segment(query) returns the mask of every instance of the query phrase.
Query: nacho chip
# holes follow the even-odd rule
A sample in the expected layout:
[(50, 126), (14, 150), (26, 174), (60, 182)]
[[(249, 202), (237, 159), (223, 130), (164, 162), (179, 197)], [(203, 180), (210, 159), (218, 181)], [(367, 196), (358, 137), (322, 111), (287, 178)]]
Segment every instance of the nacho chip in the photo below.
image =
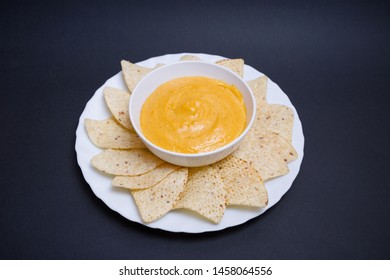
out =
[(265, 76), (261, 76), (253, 80), (248, 81), (248, 84), (252, 91), (255, 97), (257, 111), (260, 112), (267, 103), (266, 95), (267, 93), (267, 88), (268, 78)]
[(291, 140), (292, 135), (293, 115), (291, 108), (283, 105), (267, 104), (266, 98), (267, 83), (268, 79), (265, 75), (249, 82), (250, 87), (251, 87), (256, 99), (257, 109), (256, 117), (250, 132), (248, 138), (252, 138), (254, 144), (255, 139), (259, 140), (259, 145), (267, 146), (281, 155), (284, 161), (288, 163), (296, 159), (297, 157), (297, 153), (295, 149), (291, 144)]
[(156, 185), (151, 188), (146, 189), (142, 190), (132, 190), (131, 192), (138, 208), (140, 214), (143, 221), (148, 223), (156, 220), (160, 218), (169, 212), (175, 205), (184, 189), (185, 184), (187, 179), (188, 172), (188, 168), (181, 168), (175, 171), (170, 174)]
[(176, 210), (181, 208), (194, 211), (215, 223), (219, 223), (223, 216), (226, 206), (226, 191), (221, 178), (217, 172), (210, 166), (204, 166), (206, 167), (192, 168), (189, 169), (188, 179), (183, 192), (175, 208)]
[(253, 130), (251, 130), (246, 136), (243, 140), (239, 146), (232, 154), (234, 156), (241, 159), (246, 161), (251, 164), (260, 175), (264, 182), (272, 178), (280, 176), (288, 173), (289, 171), (287, 164), (283, 159), (280, 154), (260, 142)]
[(256, 207), (265, 207), (268, 203), (268, 195), (262, 179), (258, 173), (250, 164), (245, 161), (229, 155), (227, 158), (213, 165), (213, 166), (221, 176), (227, 192), (226, 201), (227, 205), (238, 205)]
[(264, 121), (265, 121), (264, 125), (267, 130), (277, 133), (284, 138), (290, 143), (292, 142), (292, 134), (293, 130), (294, 114), (293, 110), (289, 107), (284, 105), (276, 104), (270, 104), (265, 108), (264, 115)]
[(196, 61), (202, 60), (198, 57), (193, 55), (185, 55), (181, 57), (180, 60), (181, 61), (187, 61), (198, 60)]
[(92, 166), (104, 173), (115, 175), (127, 175), (131, 176), (143, 174), (148, 172), (155, 168), (164, 162), (146, 149), (118, 150), (108, 149), (92, 158), (91, 161)]
[(217, 64), (225, 67), (228, 68), (239, 75), (239, 76), (243, 77), (244, 69), (244, 60), (240, 58), (236, 59), (225, 59), (214, 62)]
[(126, 128), (134, 132), (134, 129), (131, 123), (129, 113), (129, 104), (131, 95), (127, 92), (122, 90), (111, 87), (105, 87), (103, 91), (104, 97), (107, 105), (113, 115), (118, 122)]
[(122, 60), (121, 63), (123, 76), (126, 84), (131, 93), (133, 91), (137, 83), (145, 76), (153, 70), (153, 69), (137, 65), (125, 60)]
[(101, 148), (114, 148), (119, 149), (140, 148), (144, 148), (144, 145), (137, 134), (126, 129), (122, 126), (112, 117), (105, 120), (99, 120), (85, 119), (85, 126), (89, 137), (93, 143), (97, 146)]
[(171, 173), (179, 168), (179, 166), (174, 165), (167, 163), (163, 163), (154, 169), (144, 174), (136, 176), (117, 176), (113, 179), (112, 184), (113, 186), (131, 189), (146, 189), (152, 187), (157, 184), (165, 178)]
[[(261, 145), (267, 146), (278, 153), (283, 159), (287, 163), (295, 160), (298, 156), (296, 151), (292, 144), (286, 140), (286, 139), (275, 132), (267, 130), (265, 118), (266, 117), (265, 113), (259, 113), (256, 117), (251, 129), (248, 134), (244, 140), (247, 143), (252, 141), (253, 145)], [(247, 145), (246, 143), (242, 145)], [(250, 142), (249, 145), (252, 145)], [(256, 140), (258, 141), (256, 144)]]

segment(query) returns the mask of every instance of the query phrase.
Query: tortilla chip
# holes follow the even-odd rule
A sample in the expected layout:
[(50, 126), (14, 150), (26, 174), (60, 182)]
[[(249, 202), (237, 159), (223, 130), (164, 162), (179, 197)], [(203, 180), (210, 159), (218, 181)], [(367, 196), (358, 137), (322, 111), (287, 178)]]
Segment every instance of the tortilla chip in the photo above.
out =
[(273, 150), (271, 148), (260, 142), (253, 130), (251, 130), (246, 136), (243, 140), (239, 146), (232, 154), (234, 156), (241, 159), (246, 161), (251, 164), (254, 169), (259, 173), (261, 177), (264, 182), (272, 178), (280, 176), (288, 173), (289, 171), (287, 164), (283, 159), (280, 154)]
[[(247, 144), (242, 145), (262, 145), (267, 146), (281, 155), (281, 156), (286, 163), (289, 163), (297, 158), (297, 153), (295, 149), (291, 143), (277, 133), (272, 131), (268, 130), (265, 112), (258, 111), (254, 122), (251, 129), (248, 134), (244, 140)], [(248, 144), (251, 140), (253, 142)], [(256, 144), (256, 140), (258, 141)]]
[(202, 60), (198, 57), (193, 55), (185, 55), (181, 57), (180, 60), (181, 61), (187, 61), (198, 60), (196, 61)]
[(115, 118), (121, 125), (130, 130), (134, 132), (134, 129), (131, 123), (129, 113), (129, 104), (131, 95), (127, 92), (122, 90), (110, 87), (105, 87), (103, 91), (104, 97), (107, 105), (109, 109)]
[(143, 221), (148, 223), (156, 220), (160, 218), (169, 212), (174, 206), (177, 202), (180, 196), (184, 189), (185, 184), (187, 179), (188, 172), (188, 168), (182, 168), (175, 171), (170, 174), (156, 185), (151, 188), (143, 190), (132, 190), (131, 192), (138, 208), (140, 214)]
[(153, 69), (137, 65), (125, 60), (122, 60), (121, 63), (123, 76), (126, 84), (131, 93), (133, 91), (137, 83), (145, 76), (153, 70)]
[(131, 189), (146, 189), (152, 187), (157, 184), (165, 178), (171, 173), (179, 168), (179, 166), (173, 165), (168, 163), (164, 163), (152, 170), (144, 174), (136, 176), (117, 176), (112, 180), (112, 185), (116, 187), (121, 187)]
[(264, 118), (265, 124), (264, 122), (265, 129), (274, 132), (278, 134), (284, 138), (290, 143), (292, 142), (293, 124), (294, 120), (294, 114), (293, 110), (289, 107), (284, 105), (276, 104), (269, 104), (265, 109), (264, 114)]
[(239, 205), (255, 207), (265, 207), (268, 203), (268, 196), (267, 191), (261, 178), (257, 171), (248, 163), (245, 161), (229, 155), (227, 158), (213, 165), (213, 166), (221, 176), (227, 192), (226, 201), (227, 205)]
[(145, 149), (119, 150), (107, 149), (92, 158), (91, 161), (92, 166), (104, 173), (115, 175), (128, 175), (132, 176), (146, 173), (150, 171), (163, 163), (163, 161)]
[(252, 126), (252, 131), (253, 129), (255, 134), (256, 133), (262, 135), (266, 134), (265, 119), (265, 108), (268, 106), (266, 98), (268, 78), (266, 76), (262, 76), (248, 82), (248, 84), (251, 88), (254, 94), (256, 102), (256, 117), (254, 122)]
[(214, 62), (217, 64), (225, 67), (228, 68), (239, 75), (239, 76), (243, 77), (244, 69), (244, 60), (240, 58), (236, 59), (225, 59)]
[(194, 168), (189, 169), (188, 179), (183, 192), (175, 208), (176, 210), (181, 208), (194, 211), (215, 223), (219, 223), (223, 216), (226, 206), (226, 191), (221, 178), (214, 168), (210, 166), (204, 166), (206, 167)]
[(259, 113), (267, 103), (266, 95), (267, 93), (267, 88), (268, 78), (265, 76), (261, 76), (253, 80), (247, 82), (252, 91), (255, 97), (257, 110)]
[(143, 148), (145, 147), (138, 135), (126, 129), (122, 126), (112, 117), (105, 120), (99, 120), (85, 119), (85, 124), (88, 136), (91, 140), (97, 147), (104, 148), (129, 149), (130, 148)]

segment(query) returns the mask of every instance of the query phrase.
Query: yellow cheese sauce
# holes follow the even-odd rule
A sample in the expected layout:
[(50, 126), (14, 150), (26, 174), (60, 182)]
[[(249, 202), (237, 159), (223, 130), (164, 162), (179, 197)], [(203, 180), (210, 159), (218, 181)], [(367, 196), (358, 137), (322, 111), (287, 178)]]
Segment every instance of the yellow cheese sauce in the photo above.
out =
[(140, 123), (142, 131), (146, 138), (159, 147), (176, 152), (190, 154), (213, 151), (232, 141), (242, 133), (246, 125), (246, 110), (242, 95), (236, 87), (219, 80), (200, 76), (189, 76), (171, 80), (159, 86), (146, 100), (141, 111)]

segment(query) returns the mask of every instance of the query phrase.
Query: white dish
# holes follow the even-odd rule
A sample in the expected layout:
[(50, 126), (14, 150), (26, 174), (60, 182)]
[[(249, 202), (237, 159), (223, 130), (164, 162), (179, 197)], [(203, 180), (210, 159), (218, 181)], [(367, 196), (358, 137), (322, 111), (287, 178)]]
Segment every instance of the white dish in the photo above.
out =
[[(292, 143), (298, 153), (298, 158), (289, 164), (290, 173), (270, 180), (265, 183), (269, 196), (269, 202), (267, 207), (259, 209), (254, 209), (234, 207), (228, 207), (220, 224), (214, 224), (196, 215), (179, 210), (172, 211), (157, 221), (150, 223), (144, 223), (128, 190), (112, 187), (111, 182), (113, 177), (100, 173), (93, 168), (90, 163), (91, 157), (103, 151), (92, 144), (86, 132), (84, 125), (85, 118), (103, 120), (111, 115), (104, 101), (103, 88), (109, 86), (121, 89), (127, 89), (122, 77), (122, 73), (120, 72), (107, 81), (99, 88), (88, 102), (80, 117), (76, 133), (76, 142), (75, 147), (77, 155), (77, 160), (85, 179), (94, 193), (98, 197), (109, 207), (131, 221), (139, 223), (151, 228), (156, 228), (173, 232), (197, 233), (215, 231), (242, 224), (262, 214), (277, 203), (290, 188), (300, 169), (304, 154), (304, 139), (302, 125), (297, 112), (286, 94), (281, 90), (279, 86), (269, 79), (267, 93), (268, 102), (290, 106), (294, 112), (293, 136)], [(213, 62), (225, 58), (220, 56), (204, 54), (181, 53), (161, 56), (148, 59), (136, 64), (152, 68), (159, 63), (169, 64), (178, 61), (182, 55), (195, 55), (206, 61)], [(244, 80), (252, 80), (264, 74), (245, 64), (244, 69)]]
[[(234, 72), (226, 68), (216, 64), (202, 61), (186, 61), (184, 62), (174, 63), (163, 66), (153, 71), (141, 80), (133, 90), (130, 101), (129, 109), (131, 121), (135, 130), (144, 143), (155, 155), (168, 162), (179, 166), (194, 167), (209, 165), (221, 160), (229, 155), (236, 149), (251, 127), (254, 121), (256, 114), (256, 110), (255, 99), (251, 90), (245, 81)], [(176, 78), (186, 76), (205, 76), (223, 81), (229, 84), (235, 85), (241, 92), (247, 111), (246, 121), (247, 125), (244, 131), (233, 141), (213, 151), (195, 154), (186, 154), (169, 151), (162, 148), (149, 141), (143, 134), (141, 129), (140, 122), (141, 110), (145, 101), (156, 88), (166, 82)]]

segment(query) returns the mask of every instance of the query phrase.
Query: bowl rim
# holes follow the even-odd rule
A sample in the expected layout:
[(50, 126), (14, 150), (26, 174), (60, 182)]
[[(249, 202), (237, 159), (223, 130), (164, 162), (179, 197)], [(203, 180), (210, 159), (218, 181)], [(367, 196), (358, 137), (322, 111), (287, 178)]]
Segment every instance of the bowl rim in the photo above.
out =
[[(212, 156), (221, 152), (234, 146), (242, 140), (247, 134), (251, 128), (253, 124), (256, 117), (257, 109), (256, 99), (252, 90), (246, 81), (240, 76), (235, 72), (230, 69), (220, 65), (211, 62), (205, 61), (194, 60), (190, 61), (179, 61), (172, 63), (167, 64), (154, 69), (143, 77), (137, 84), (133, 90), (130, 97), (129, 108), (129, 114), (130, 120), (134, 129), (136, 133), (146, 145), (146, 146), (150, 146), (162, 153), (168, 154), (168, 155), (176, 157), (183, 157), (192, 158), (207, 157)], [(253, 107), (252, 114), (248, 123), (242, 133), (232, 141), (222, 146), (217, 149), (211, 151), (198, 153), (183, 153), (171, 151), (163, 148), (155, 144), (145, 137), (141, 129), (138, 128), (134, 123), (132, 115), (134, 110), (130, 109), (134, 106), (133, 97), (135, 92), (137, 92), (137, 88), (151, 75), (156, 75), (156, 72), (164, 71), (165, 69), (179, 64), (202, 64), (212, 66), (218, 68), (223, 71), (228, 72), (242, 82), (242, 83), (249, 93), (250, 100), (252, 101)], [(243, 93), (239, 92), (243, 95)]]

